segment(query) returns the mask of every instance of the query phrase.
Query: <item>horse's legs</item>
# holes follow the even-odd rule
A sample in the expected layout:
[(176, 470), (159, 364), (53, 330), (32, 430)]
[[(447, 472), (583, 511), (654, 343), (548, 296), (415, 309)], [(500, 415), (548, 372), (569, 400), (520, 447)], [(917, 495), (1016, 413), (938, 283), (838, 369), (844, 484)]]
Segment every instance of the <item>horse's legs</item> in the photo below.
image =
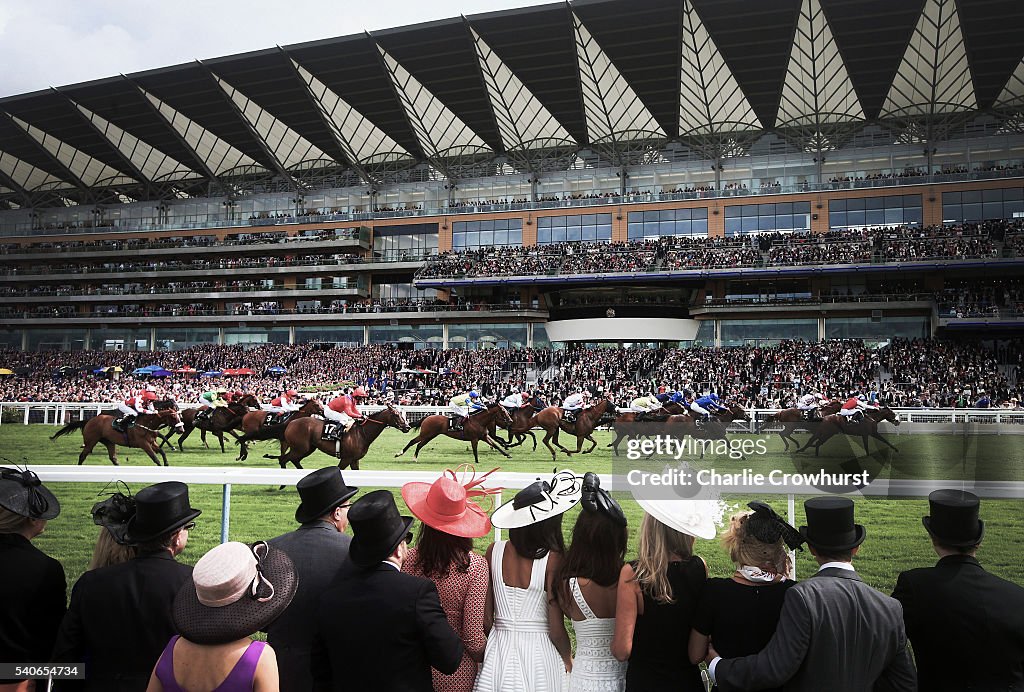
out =
[(239, 454), (236, 458), (236, 461), (246, 461), (248, 453), (247, 444), (245, 441), (240, 441), (239, 444), (240, 449)]
[(116, 446), (113, 442), (103, 439), (102, 442), (107, 449), (108, 457), (113, 465), (119, 465), (116, 455)]
[(591, 435), (587, 435), (585, 439), (591, 442), (591, 446), (586, 450), (583, 451), (583, 454), (588, 454), (594, 451), (597, 445), (596, 439)]
[(415, 436), (409, 443), (407, 443), (401, 452), (397, 453), (394, 458), (400, 457), (414, 445), (418, 443), (422, 434)]
[(86, 441), (82, 450), (79, 456), (78, 465), (82, 465), (86, 459), (92, 451), (97, 443), (95, 439), (94, 441)]
[[(147, 440), (139, 440), (139, 447), (148, 455), (155, 465), (161, 466), (161, 462), (157, 457), (155, 450), (151, 442)], [(167, 465), (166, 457), (164, 455), (163, 466)], [(160, 455), (163, 455), (162, 450)]]
[[(471, 441), (471, 447), (473, 452), (474, 458), (474, 463), (478, 465), (479, 464), (478, 451), (478, 447), (479, 439), (474, 437)], [(485, 433), (486, 436), (486, 430)]]
[(553, 462), (557, 461), (557, 455), (555, 449), (551, 445), (550, 441), (554, 433), (548, 429), (543, 440), (544, 445), (548, 448), (552, 455), (552, 460)]
[(201, 435), (201, 441), (204, 446), (204, 448), (209, 449), (209, 445), (206, 438), (206, 432), (207, 432), (205, 428), (199, 428)]
[(535, 452), (537, 448), (537, 440), (535, 435), (532, 430), (528, 430), (525, 434), (529, 436), (532, 440), (532, 451)]
[(193, 425), (186, 424), (182, 433), (179, 437), (177, 442), (179, 451), (183, 452), (183, 443), (189, 436), (195, 428)]
[[(485, 435), (483, 439), (494, 449), (500, 453), (506, 458), (512, 458), (504, 449), (500, 447), (490, 435), (485, 432)], [(474, 454), (476, 459), (476, 445), (477, 441), (474, 439), (473, 443), (474, 449)]]
[(226, 452), (224, 444), (224, 437), (222, 431), (216, 430), (218, 431), (213, 431), (215, 435), (219, 442), (220, 448), (222, 454)]
[(898, 449), (882, 436), (877, 430), (871, 431), (871, 437), (879, 440), (885, 444), (889, 447), (894, 451), (898, 452)]

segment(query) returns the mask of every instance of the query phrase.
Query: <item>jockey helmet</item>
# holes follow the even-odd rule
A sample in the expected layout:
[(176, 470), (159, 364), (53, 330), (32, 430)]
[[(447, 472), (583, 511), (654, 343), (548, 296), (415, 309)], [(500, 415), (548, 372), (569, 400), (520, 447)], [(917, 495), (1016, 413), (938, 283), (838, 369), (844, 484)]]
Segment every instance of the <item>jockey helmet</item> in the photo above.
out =
[(719, 397), (716, 393), (712, 392), (709, 394), (709, 398), (714, 401), (719, 401)]
[(673, 392), (669, 398), (670, 401), (676, 403), (680, 402), (683, 398), (682, 394), (678, 392)]
[(366, 391), (360, 386), (357, 386), (352, 392), (352, 397), (367, 397), (368, 395)]
[(285, 393), (287, 397), (292, 398), (290, 397), (295, 397), (299, 396), (297, 391), (293, 389), (289, 389)]
[(479, 398), (479, 394), (474, 390), (473, 390), (469, 392), (469, 396), (471, 399), (475, 399)]
[(526, 392), (521, 392), (521, 394), (520, 395), (523, 400), (528, 400), (529, 398), (529, 394)]

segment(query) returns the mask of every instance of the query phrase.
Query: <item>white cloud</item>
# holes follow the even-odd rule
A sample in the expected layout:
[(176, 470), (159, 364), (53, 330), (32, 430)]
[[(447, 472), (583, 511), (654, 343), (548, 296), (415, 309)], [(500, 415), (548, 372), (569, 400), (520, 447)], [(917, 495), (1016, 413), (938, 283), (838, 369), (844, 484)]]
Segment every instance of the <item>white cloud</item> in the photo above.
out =
[(157, 2), (134, 0), (0, 0), (0, 96), (5, 96), (209, 58), (344, 35), (490, 11), (540, 4), (542, 0), (376, 0), (369, 2), (326, 0), (180, 0)]

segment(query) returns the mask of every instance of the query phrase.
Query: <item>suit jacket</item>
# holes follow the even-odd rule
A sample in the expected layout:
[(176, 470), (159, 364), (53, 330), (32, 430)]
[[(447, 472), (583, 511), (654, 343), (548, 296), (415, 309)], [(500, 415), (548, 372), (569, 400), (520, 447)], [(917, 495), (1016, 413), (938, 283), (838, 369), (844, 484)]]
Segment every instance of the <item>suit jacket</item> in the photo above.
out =
[(912, 644), (922, 690), (966, 692), (972, 690), (1024, 691), (1024, 588), (986, 572), (975, 558), (963, 554), (942, 558), (934, 567), (915, 569), (900, 574), (893, 596), (902, 603), (906, 630)]
[(297, 530), (270, 540), (269, 544), (285, 552), (293, 560), (298, 578), (298, 589), (290, 605), (267, 629), (268, 640), (277, 655), (281, 692), (308, 692), (312, 687), (310, 668), (310, 653), (314, 634), (313, 623), (319, 597), (338, 576), (348, 557), (350, 538), (325, 522), (317, 520), (303, 525)]
[[(145, 690), (151, 672), (168, 641), (175, 633), (171, 611), (174, 598), (179, 589), (191, 579), (192, 567), (177, 563), (167, 551), (143, 554), (128, 562), (85, 572), (73, 587), (69, 609), (61, 625), (53, 655), (54, 662), (86, 662), (86, 679), (84, 689), (108, 692)], [(60, 689), (76, 689), (75, 685), (66, 683)]]
[(432, 581), (400, 572), (391, 565), (382, 563), (371, 569), (347, 569), (335, 585), (321, 596), (316, 615), (316, 632), (312, 653), (312, 669), (315, 691), (338, 690), (386, 690), (390, 692), (433, 692), (431, 667), (450, 675), (458, 668), (463, 654), (463, 642), (449, 624)]
[(776, 632), (766, 647), (759, 654), (718, 661), (715, 673), (721, 692), (782, 686), (787, 692), (867, 692), (871, 690), (895, 690), (911, 692), (917, 690), (915, 672), (909, 657), (900, 603), (864, 584), (855, 572), (838, 568), (828, 568), (790, 588), (786, 595)]
[(66, 609), (66, 581), (64, 569), (58, 561), (46, 555), (20, 534), (0, 534), (0, 562), (4, 567), (0, 572), (0, 663), (45, 663), (49, 660), (58, 629)]

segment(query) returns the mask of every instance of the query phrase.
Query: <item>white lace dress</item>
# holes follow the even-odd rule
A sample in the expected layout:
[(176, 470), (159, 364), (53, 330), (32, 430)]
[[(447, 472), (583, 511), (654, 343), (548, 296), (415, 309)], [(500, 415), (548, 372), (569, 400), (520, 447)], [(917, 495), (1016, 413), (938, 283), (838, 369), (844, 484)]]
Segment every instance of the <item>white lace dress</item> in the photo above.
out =
[(615, 624), (615, 618), (597, 618), (586, 601), (575, 577), (569, 579), (571, 593), (585, 619), (581, 621), (572, 620), (576, 638), (577, 649), (569, 682), (569, 692), (624, 692), (627, 663), (616, 661), (610, 650)]
[(506, 541), (495, 542), (491, 555), (491, 585), (494, 597), (494, 625), (488, 637), (483, 663), (476, 680), (474, 692), (563, 692), (567, 683), (564, 663), (548, 636), (547, 598), (544, 586), (547, 557), (534, 561), (528, 589), (509, 587), (503, 582), (502, 565)]

